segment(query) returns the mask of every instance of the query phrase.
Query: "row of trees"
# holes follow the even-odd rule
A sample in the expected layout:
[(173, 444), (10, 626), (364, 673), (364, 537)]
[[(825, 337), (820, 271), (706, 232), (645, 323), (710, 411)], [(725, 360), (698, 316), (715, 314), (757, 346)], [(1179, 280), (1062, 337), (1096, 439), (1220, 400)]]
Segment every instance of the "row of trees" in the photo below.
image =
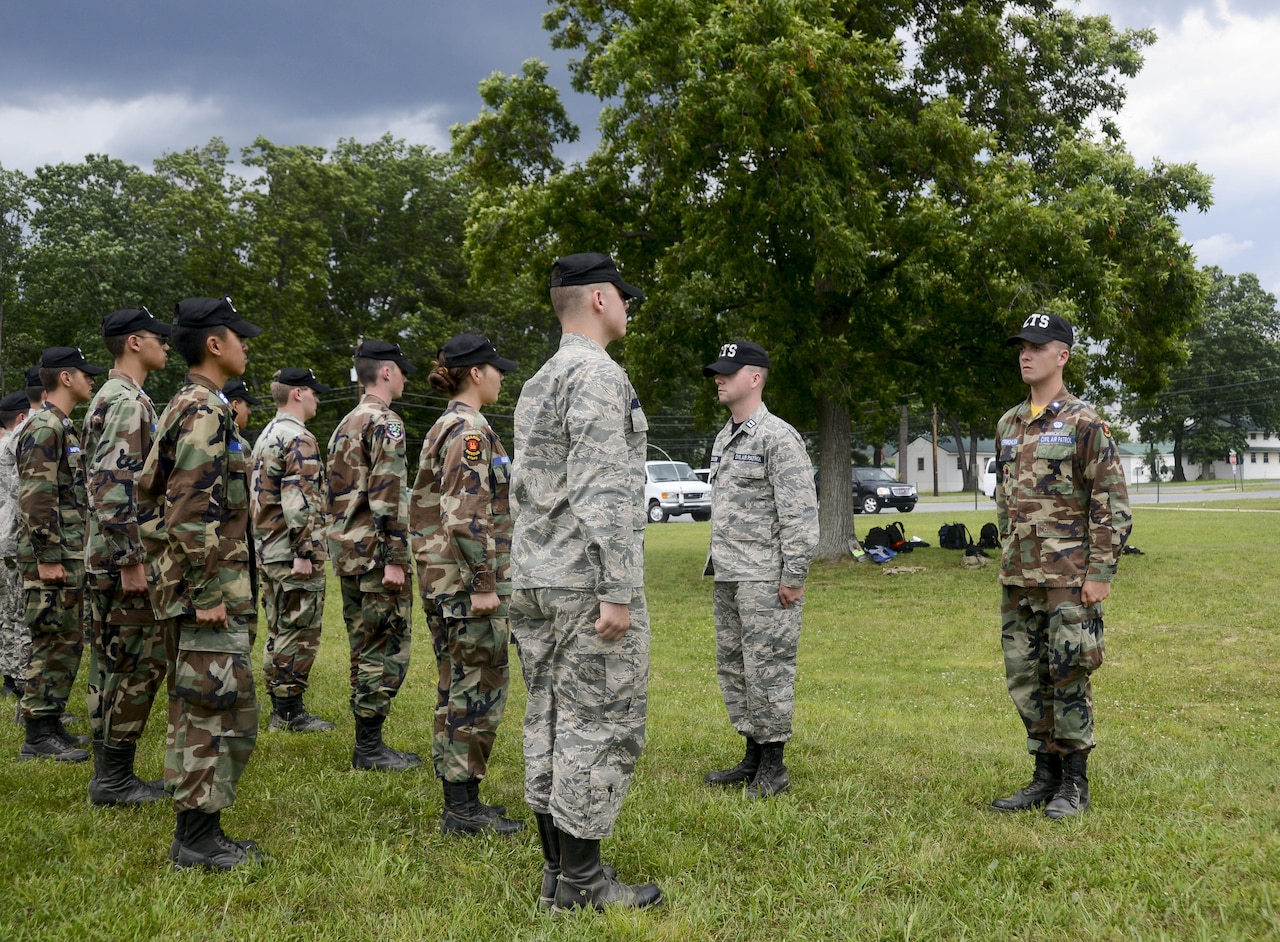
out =
[[(630, 280), (649, 291), (620, 350), (647, 407), (683, 443), (722, 420), (698, 369), (726, 338), (750, 335), (775, 355), (768, 400), (799, 427), (818, 429), (818, 462), (825, 480), (845, 478), (854, 436), (871, 443), (895, 439), (903, 405), (936, 405), (957, 437), (988, 437), (1001, 410), (1023, 394), (1003, 339), (1027, 313), (1046, 308), (1071, 318), (1083, 335), (1071, 382), (1156, 421), (1177, 413), (1177, 399), (1160, 396), (1185, 362), (1210, 279), (1199, 272), (1175, 222), (1177, 214), (1210, 206), (1210, 180), (1193, 166), (1135, 162), (1113, 124), (1152, 33), (1116, 30), (1107, 17), (1081, 17), (1049, 0), (734, 0), (555, 0), (545, 22), (554, 47), (575, 51), (573, 86), (601, 100), (599, 145), (587, 159), (566, 167), (556, 152), (579, 135), (540, 61), (480, 83), (484, 109), (472, 123), (456, 127), (449, 156), (387, 138), (368, 144), (344, 140), (332, 151), (258, 141), (240, 156), (253, 177), (232, 174), (223, 142), (159, 158), (149, 173), (105, 157), (39, 169), (32, 178), (0, 171), (0, 367), (7, 375), (51, 342), (94, 347), (99, 314), (141, 302), (164, 310), (182, 295), (226, 293), (269, 330), (253, 347), (249, 379), (261, 383), (284, 362), (313, 364), (331, 382), (344, 378), (358, 336), (398, 337), (424, 366), (442, 339), (459, 330), (483, 330), (529, 374), (553, 349), (557, 332), (545, 299), (546, 272), (557, 254), (593, 249), (613, 252)], [(852, 529), (849, 495), (831, 488), (821, 507), (824, 555), (843, 553)]]

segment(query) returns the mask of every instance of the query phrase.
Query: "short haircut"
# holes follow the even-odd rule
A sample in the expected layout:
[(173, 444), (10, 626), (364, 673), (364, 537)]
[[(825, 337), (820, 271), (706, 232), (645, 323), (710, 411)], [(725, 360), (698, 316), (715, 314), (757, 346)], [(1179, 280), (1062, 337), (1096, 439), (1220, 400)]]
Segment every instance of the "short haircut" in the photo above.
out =
[(563, 320), (565, 316), (574, 313), (587, 303), (587, 299), (592, 291), (599, 289), (599, 285), (574, 285), (570, 286), (558, 286), (550, 288), (550, 299), (554, 310), (558, 318)]
[(60, 375), (64, 372), (70, 372), (76, 369), (73, 367), (40, 367), (40, 375), (42, 387), (46, 392), (51, 392), (57, 389), (60, 384)]
[[(279, 382), (274, 379), (270, 386), (270, 393), (274, 404), (278, 407), (283, 407), (287, 405), (290, 399), (293, 390), (299, 388), (305, 388)], [(281, 371), (277, 371), (274, 377), (279, 377)]]
[(25, 413), (26, 409), (22, 411), (0, 411), (0, 426), (10, 431), (14, 428), (17, 418)]
[(118, 360), (124, 354), (128, 338), (134, 335), (126, 333), (109, 336), (103, 338), (104, 347), (114, 360)]
[(377, 381), (380, 369), (385, 365), (397, 366), (396, 361), (387, 359), (377, 359), (370, 357), (358, 356), (353, 359), (357, 379), (360, 384), (367, 387)]
[(43, 385), (38, 386), (29, 386), (25, 389), (29, 404), (31, 408), (38, 408), (41, 404), (44, 391)]
[(178, 352), (190, 367), (196, 367), (203, 363), (207, 355), (206, 341), (209, 336), (215, 335), (225, 340), (230, 330), (225, 324), (220, 326), (194, 328), (179, 326), (173, 326), (170, 341), (171, 347)]

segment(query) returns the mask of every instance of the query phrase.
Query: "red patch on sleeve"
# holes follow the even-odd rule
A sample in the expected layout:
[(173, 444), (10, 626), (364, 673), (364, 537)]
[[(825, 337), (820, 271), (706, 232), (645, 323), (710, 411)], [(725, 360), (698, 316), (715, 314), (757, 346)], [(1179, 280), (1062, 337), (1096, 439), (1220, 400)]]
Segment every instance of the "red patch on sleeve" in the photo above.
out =
[(475, 434), (469, 434), (464, 437), (464, 457), (469, 461), (476, 461), (480, 458), (481, 452), (481, 439), (479, 435)]

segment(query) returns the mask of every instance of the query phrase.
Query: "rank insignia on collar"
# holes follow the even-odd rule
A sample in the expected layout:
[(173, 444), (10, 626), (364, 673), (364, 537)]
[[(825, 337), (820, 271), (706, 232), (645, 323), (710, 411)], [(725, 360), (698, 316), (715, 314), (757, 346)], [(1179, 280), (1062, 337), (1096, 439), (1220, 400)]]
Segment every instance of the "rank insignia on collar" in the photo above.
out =
[(753, 419), (748, 419), (744, 424), (744, 428), (748, 429), (752, 429), (757, 426), (757, 422)]
[(466, 434), (463, 439), (464, 447), (464, 456), (467, 461), (475, 461), (479, 459), (481, 452), (481, 437), (477, 434)]

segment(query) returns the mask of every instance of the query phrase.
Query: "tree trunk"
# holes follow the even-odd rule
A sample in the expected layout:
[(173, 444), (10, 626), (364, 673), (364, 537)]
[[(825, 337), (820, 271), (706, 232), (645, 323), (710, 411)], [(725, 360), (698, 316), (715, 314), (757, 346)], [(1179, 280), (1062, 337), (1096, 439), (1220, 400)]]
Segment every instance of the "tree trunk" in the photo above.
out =
[(909, 407), (903, 404), (900, 409), (898, 460), (898, 480), (903, 483), (907, 482), (908, 470), (907, 466), (909, 442)]
[(1187, 479), (1183, 465), (1182, 454), (1182, 439), (1180, 434), (1176, 433), (1173, 436), (1173, 454), (1174, 464), (1172, 480), (1176, 482), (1185, 482)]
[(821, 487), (819, 514), (820, 533), (816, 556), (833, 562), (850, 555), (850, 542), (854, 535), (854, 525), (851, 468), (851, 431), (850, 416), (847, 407), (832, 400), (827, 393), (821, 393), (818, 402), (819, 463)]
[[(948, 417), (947, 422), (950, 428), (956, 449), (956, 454), (960, 462), (960, 469), (962, 473), (962, 489), (966, 491), (972, 490), (971, 481), (971, 474), (972, 464), (969, 454), (964, 445), (964, 434), (960, 423), (956, 419)], [(976, 453), (976, 443), (973, 449)]]

